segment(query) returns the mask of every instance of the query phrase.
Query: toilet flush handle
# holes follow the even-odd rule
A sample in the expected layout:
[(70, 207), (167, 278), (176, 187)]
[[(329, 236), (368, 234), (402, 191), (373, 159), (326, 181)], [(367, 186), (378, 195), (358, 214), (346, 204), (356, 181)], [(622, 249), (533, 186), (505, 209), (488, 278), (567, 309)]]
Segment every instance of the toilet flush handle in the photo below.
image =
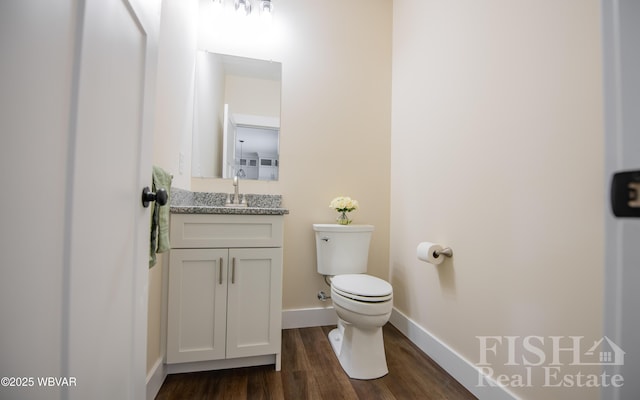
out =
[(328, 237), (323, 237), (320, 239), (326, 242), (327, 242), (331, 239)]

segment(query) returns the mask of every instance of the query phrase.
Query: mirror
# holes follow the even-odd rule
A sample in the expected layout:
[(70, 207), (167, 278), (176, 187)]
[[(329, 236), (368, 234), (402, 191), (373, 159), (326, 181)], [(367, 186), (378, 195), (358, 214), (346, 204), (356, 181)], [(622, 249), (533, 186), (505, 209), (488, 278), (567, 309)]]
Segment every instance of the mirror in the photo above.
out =
[(197, 55), (195, 75), (192, 156), (192, 176), (202, 178), (231, 178), (236, 175), (243, 179), (268, 180), (277, 180), (279, 173), (280, 102), (281, 90), (281, 63), (220, 54), (200, 50)]

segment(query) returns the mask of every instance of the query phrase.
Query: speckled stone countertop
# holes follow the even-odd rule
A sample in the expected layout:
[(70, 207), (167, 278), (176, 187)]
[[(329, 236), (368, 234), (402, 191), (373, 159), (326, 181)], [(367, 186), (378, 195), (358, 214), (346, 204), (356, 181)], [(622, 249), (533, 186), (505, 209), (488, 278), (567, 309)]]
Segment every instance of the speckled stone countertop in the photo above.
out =
[(282, 195), (248, 194), (244, 194), (249, 207), (224, 207), (229, 194), (225, 193), (203, 192), (193, 192), (173, 187), (171, 188), (170, 213), (187, 214), (228, 214), (251, 215), (281, 215), (288, 214), (289, 210), (281, 207)]

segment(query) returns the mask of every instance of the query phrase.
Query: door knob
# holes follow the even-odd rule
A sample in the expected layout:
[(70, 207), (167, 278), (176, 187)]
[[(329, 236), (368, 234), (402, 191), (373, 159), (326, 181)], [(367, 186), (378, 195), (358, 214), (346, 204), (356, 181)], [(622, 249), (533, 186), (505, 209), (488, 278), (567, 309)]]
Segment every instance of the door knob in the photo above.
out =
[(162, 188), (158, 189), (155, 193), (150, 191), (149, 187), (144, 187), (142, 193), (142, 203), (143, 207), (147, 208), (152, 201), (156, 201), (159, 206), (163, 206), (167, 203), (168, 197), (166, 190)]

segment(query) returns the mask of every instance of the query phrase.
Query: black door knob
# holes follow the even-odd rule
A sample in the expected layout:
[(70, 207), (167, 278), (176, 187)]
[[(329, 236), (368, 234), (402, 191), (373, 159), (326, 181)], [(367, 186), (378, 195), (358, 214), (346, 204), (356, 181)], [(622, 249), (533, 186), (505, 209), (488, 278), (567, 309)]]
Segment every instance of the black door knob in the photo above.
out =
[(167, 203), (168, 197), (166, 190), (162, 188), (158, 189), (155, 193), (150, 191), (149, 187), (144, 187), (142, 193), (142, 203), (143, 207), (147, 208), (152, 201), (156, 201), (159, 206), (163, 206)]

